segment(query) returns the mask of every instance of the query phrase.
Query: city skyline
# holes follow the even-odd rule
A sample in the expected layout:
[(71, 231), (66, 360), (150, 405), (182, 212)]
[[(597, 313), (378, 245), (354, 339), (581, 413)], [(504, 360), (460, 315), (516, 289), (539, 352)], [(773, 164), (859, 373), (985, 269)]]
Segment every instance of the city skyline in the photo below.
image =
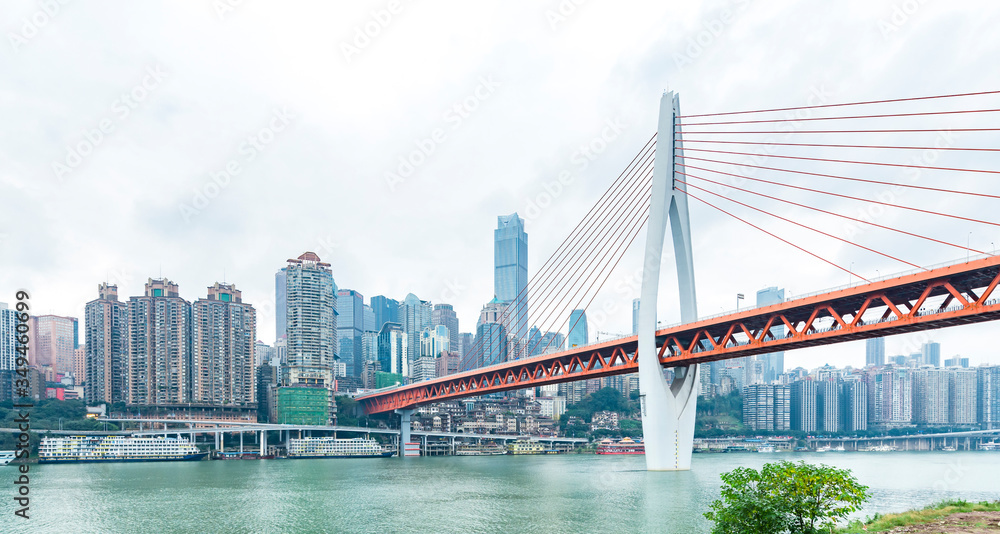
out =
[[(949, 20), (957, 17), (987, 57), (1000, 48), (1000, 36), (988, 31), (996, 16), (969, 17), (958, 6), (924, 5), (900, 24), (890, 3), (803, 7), (788, 3), (766, 9), (740, 1), (671, 6), (649, 2), (641, 19), (610, 6), (587, 5), (553, 19), (544, 8), (516, 8), (499, 15), (468, 6), (464, 25), (449, 24), (455, 12), (444, 6), (407, 6), (372, 44), (347, 57), (342, 49), (380, 6), (321, 7), (310, 20), (266, 5), (244, 5), (223, 16), (208, 8), (143, 8), (126, 14), (101, 6), (90, 19), (66, 11), (13, 54), (0, 56), (2, 70), (38, 83), (1, 108), (13, 122), (37, 125), (23, 133), (3, 133), (9, 152), (1, 223), (12, 229), (20, 219), (33, 222), (22, 231), (6, 230), (0, 240), (0, 287), (30, 289), (38, 313), (82, 318), (96, 282), (111, 282), (124, 295), (140, 294), (145, 278), (166, 276), (186, 288), (233, 280), (258, 310), (258, 337), (269, 344), (275, 321), (273, 273), (282, 260), (310, 249), (331, 263), (338, 286), (399, 299), (412, 292), (426, 302), (452, 304), (462, 325), (473, 325), (492, 292), (493, 216), (519, 212), (531, 237), (532, 268), (538, 269), (654, 129), (656, 102), (664, 88), (678, 90), (685, 111), (706, 112), (962, 92), (1000, 85), (996, 70), (953, 60), (961, 43), (948, 39)], [(700, 206), (691, 207), (699, 311), (706, 316), (735, 308), (734, 296), (777, 285), (791, 297), (852, 282), (847, 275), (749, 229), (739, 229)], [(872, 211), (872, 206), (825, 200), (821, 206), (852, 215), (861, 210), (887, 224), (913, 224), (921, 231), (978, 250), (989, 250), (998, 238), (978, 228)], [(928, 246), (837, 223), (836, 231), (924, 266), (964, 257), (964, 250)], [(630, 332), (629, 302), (638, 295), (634, 274), (641, 262), (633, 249), (594, 304), (614, 303), (619, 311), (591, 331)], [(948, 350), (941, 359), (960, 354), (975, 363), (998, 361), (982, 325), (932, 332)], [(839, 264), (875, 278), (910, 268), (841, 244), (823, 248)], [(785, 366), (863, 363), (863, 342), (787, 353)], [(161, 28), (192, 35), (194, 49), (212, 48), (218, 38), (234, 47), (229, 72), (173, 45)], [(793, 17), (841, 21), (818, 29), (806, 23), (782, 35), (767, 31), (776, 8)], [(86, 71), (66, 63), (65, 42), (85, 43), (79, 52), (122, 60), (98, 63)], [(855, 46), (836, 59), (826, 56), (824, 43), (849, 26)], [(886, 354), (908, 354), (928, 339), (913, 335), (886, 339)], [(990, 213), (984, 200), (943, 201), (942, 209)], [(659, 312), (666, 324), (677, 322), (676, 302), (663, 298)], [(940, 181), (941, 175), (884, 173), (883, 178)], [(97, 145), (70, 167), (69, 153), (86, 142)], [(953, 185), (975, 191), (977, 177), (954, 176)], [(35, 3), (13, 4), (13, 18), (32, 15)], [(936, 199), (915, 191), (907, 200), (918, 204)], [(328, 198), (358, 198), (327, 210)], [(795, 219), (813, 223), (814, 215), (792, 210)], [(937, 164), (955, 164), (953, 155), (939, 154)], [(761, 258), (734, 268), (732, 258)], [(396, 91), (401, 75), (409, 80), (408, 91)], [(121, 94), (141, 95), (123, 108)], [(738, 35), (760, 34), (749, 47)], [(862, 196), (875, 199), (881, 189), (863, 189)], [(91, 214), (99, 201), (109, 217)], [(602, 45), (590, 39), (597, 32), (608, 37)], [(100, 133), (103, 118), (110, 120), (110, 133)], [(400, 257), (411, 276), (399, 276)], [(257, 53), (266, 41), (275, 54)], [(265, 20), (266, 34), (250, 31)], [(813, 239), (792, 231), (797, 241)], [(85, 38), (100, 30), (102, 40)]]

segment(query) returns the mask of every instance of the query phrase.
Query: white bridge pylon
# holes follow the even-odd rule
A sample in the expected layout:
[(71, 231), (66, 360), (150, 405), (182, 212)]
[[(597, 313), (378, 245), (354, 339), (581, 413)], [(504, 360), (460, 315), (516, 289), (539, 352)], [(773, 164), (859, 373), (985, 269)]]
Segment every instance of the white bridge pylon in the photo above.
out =
[(697, 321), (696, 298), (688, 205), (683, 185), (675, 180), (675, 157), (682, 158), (682, 146), (675, 118), (680, 114), (678, 96), (669, 90), (661, 97), (650, 209), (644, 258), (638, 327), (638, 367), (642, 422), (647, 470), (654, 471), (690, 470), (698, 390), (698, 365), (676, 367), (674, 380), (668, 384), (658, 359), (655, 338), (658, 285), (667, 224), (669, 220), (677, 269), (681, 318), (684, 323)]

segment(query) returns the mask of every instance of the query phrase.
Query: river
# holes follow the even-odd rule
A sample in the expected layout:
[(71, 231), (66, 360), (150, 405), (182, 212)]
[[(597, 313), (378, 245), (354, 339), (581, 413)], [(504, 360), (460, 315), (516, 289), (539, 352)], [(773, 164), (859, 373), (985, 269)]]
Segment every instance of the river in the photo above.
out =
[(368, 532), (373, 533), (446, 532), (488, 533), (654, 532), (685, 533), (709, 532), (710, 524), (702, 515), (719, 491), (719, 474), (739, 466), (756, 467), (779, 459), (802, 460), (851, 469), (861, 482), (872, 488), (873, 497), (861, 515), (899, 511), (954, 497), (973, 500), (1000, 499), (1000, 452), (971, 452), (795, 453), (695, 454), (691, 472), (646, 473), (642, 456), (617, 457), (586, 455), (356, 459), (336, 459), (46, 465), (31, 465), (29, 521), (13, 516), (15, 466), (0, 468), (9, 496), (0, 498), (1, 532), (122, 533)]

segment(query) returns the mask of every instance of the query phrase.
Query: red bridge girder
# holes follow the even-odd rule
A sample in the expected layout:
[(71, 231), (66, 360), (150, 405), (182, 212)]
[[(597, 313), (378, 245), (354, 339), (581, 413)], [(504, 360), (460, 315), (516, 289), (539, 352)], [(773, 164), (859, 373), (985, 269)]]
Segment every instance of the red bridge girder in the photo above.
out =
[[(658, 357), (665, 368), (843, 342), (1000, 319), (1000, 299), (990, 299), (1000, 281), (1000, 256), (984, 258), (799, 298), (782, 303), (704, 319), (691, 323), (662, 329), (657, 332)], [(435, 402), (544, 385), (637, 372), (636, 335), (505, 363), (399, 387), (376, 391), (358, 398), (367, 413), (377, 413)]]

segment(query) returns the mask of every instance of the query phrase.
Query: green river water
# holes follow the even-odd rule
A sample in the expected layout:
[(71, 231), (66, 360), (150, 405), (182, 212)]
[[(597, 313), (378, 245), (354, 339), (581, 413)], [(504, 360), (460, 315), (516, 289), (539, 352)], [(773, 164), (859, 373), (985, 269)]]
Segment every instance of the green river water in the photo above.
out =
[(46, 465), (31, 465), (29, 521), (13, 516), (16, 467), (0, 467), (8, 496), (0, 500), (0, 531), (37, 533), (290, 533), (296, 532), (435, 533), (626, 533), (701, 533), (711, 528), (702, 515), (719, 490), (719, 474), (739, 466), (755, 467), (781, 458), (850, 468), (862, 483), (871, 486), (874, 496), (861, 515), (905, 510), (953, 497), (977, 500), (1000, 498), (1000, 452), (791, 453), (696, 454), (691, 472), (647, 473), (642, 456), (614, 457), (588, 455), (285, 460)]

